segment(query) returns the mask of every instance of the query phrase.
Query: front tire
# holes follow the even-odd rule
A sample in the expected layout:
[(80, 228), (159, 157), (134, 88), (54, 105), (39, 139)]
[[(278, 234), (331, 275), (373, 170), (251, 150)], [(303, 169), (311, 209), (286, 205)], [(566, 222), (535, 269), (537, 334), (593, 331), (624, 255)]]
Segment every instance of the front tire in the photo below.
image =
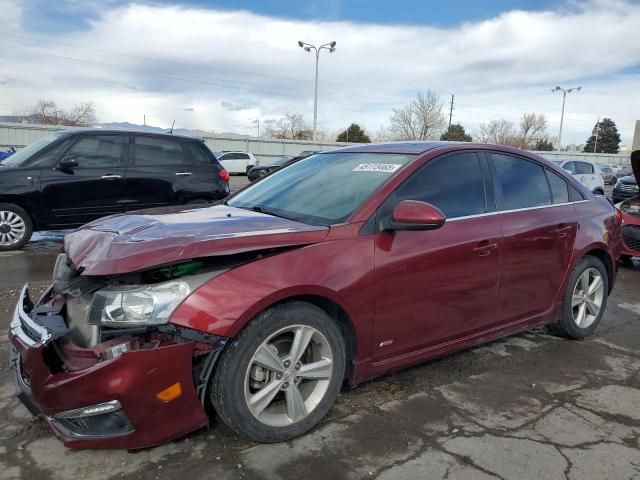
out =
[(33, 231), (33, 223), (28, 213), (22, 208), (14, 204), (0, 203), (0, 251), (8, 251), (21, 249), (31, 238)]
[(582, 339), (592, 334), (600, 322), (605, 310), (609, 288), (607, 271), (601, 260), (593, 256), (587, 255), (576, 266), (571, 275), (564, 296), (560, 321), (553, 325), (553, 330), (558, 334), (573, 339)]
[(238, 433), (256, 442), (269, 443), (285, 441), (303, 434), (312, 428), (325, 416), (337, 397), (344, 378), (346, 359), (344, 339), (336, 322), (320, 308), (307, 302), (295, 301), (271, 307), (254, 318), (234, 340), (223, 351), (216, 367), (210, 390), (212, 404), (223, 421)]

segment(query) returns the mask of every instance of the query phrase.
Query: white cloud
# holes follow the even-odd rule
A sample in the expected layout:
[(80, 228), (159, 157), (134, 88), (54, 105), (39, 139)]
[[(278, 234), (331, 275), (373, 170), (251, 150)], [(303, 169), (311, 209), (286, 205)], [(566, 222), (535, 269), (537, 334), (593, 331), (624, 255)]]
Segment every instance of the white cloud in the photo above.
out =
[[(470, 22), (454, 27), (376, 25), (336, 21), (307, 22), (262, 16), (246, 11), (225, 11), (178, 6), (128, 5), (98, 11), (85, 31), (53, 36), (51, 42), (8, 37), (8, 47), (0, 50), (0, 64), (12, 66), (7, 76), (16, 81), (4, 83), (0, 109), (25, 107), (42, 96), (70, 104), (85, 100), (95, 101), (100, 119), (138, 121), (146, 113), (148, 121), (169, 125), (174, 118), (179, 126), (252, 132), (254, 118), (277, 118), (288, 111), (302, 111), (311, 122), (314, 58), (296, 46), (299, 39), (315, 43), (337, 40), (339, 49), (331, 55), (324, 51), (320, 62), (320, 126), (333, 131), (356, 120), (374, 131), (387, 120), (392, 107), (400, 105), (419, 90), (430, 88), (444, 95), (456, 94), (455, 118), (471, 129), (482, 122), (501, 117), (516, 121), (526, 110), (548, 114), (553, 131), (558, 127), (561, 98), (550, 93), (550, 87), (582, 85), (584, 90), (568, 97), (564, 140), (582, 143), (599, 115), (614, 118), (628, 143), (638, 113), (631, 108), (637, 96), (638, 75), (620, 73), (640, 65), (640, 42), (635, 40), (640, 29), (640, 5), (625, 2), (598, 0), (586, 3), (572, 3), (559, 10), (539, 12), (511, 11), (486, 21)], [(8, 18), (14, 29), (20, 28), (21, 3), (14, 0), (0, 0), (0, 10), (15, 12)], [(29, 37), (36, 35), (22, 30), (20, 34)]]

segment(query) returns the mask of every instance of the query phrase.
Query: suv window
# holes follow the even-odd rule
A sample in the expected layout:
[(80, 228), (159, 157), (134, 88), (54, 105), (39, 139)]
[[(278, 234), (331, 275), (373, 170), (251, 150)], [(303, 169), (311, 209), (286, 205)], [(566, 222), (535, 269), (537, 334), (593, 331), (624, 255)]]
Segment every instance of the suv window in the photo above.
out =
[(503, 210), (509, 210), (549, 205), (551, 201), (549, 186), (542, 166), (532, 161), (510, 155), (493, 153), (491, 155), (496, 171), (497, 179), (502, 191)]
[(584, 162), (574, 162), (576, 170), (576, 174), (593, 174), (594, 172), (594, 168), (592, 164)]
[(228, 154), (223, 154), (220, 160), (245, 160), (250, 158), (248, 154), (244, 153), (226, 153)]
[(134, 156), (136, 166), (150, 166), (173, 165), (181, 165), (185, 163), (185, 155), (180, 143), (173, 141), (164, 139), (149, 137), (135, 137)]
[(193, 143), (185, 143), (184, 146), (186, 147), (194, 161), (199, 164), (210, 164), (214, 162), (210, 155), (208, 154), (204, 145), (197, 144)]
[(548, 179), (550, 188), (551, 190), (552, 200), (554, 204), (569, 203), (569, 193), (568, 186), (566, 182), (562, 177), (555, 173), (549, 170), (546, 170), (546, 174)]
[(126, 137), (122, 135), (94, 135), (90, 136), (82, 136), (70, 149), (65, 155), (74, 157), (77, 161), (80, 168), (93, 168), (116, 167), (120, 166), (122, 162), (122, 155), (123, 147), (126, 142)]
[(466, 152), (446, 156), (432, 160), (415, 173), (397, 189), (395, 197), (397, 201), (408, 200), (417, 200), (430, 203), (439, 208), (449, 218), (453, 218), (485, 213), (486, 209), (485, 192), (482, 171), (478, 154), (471, 152)]

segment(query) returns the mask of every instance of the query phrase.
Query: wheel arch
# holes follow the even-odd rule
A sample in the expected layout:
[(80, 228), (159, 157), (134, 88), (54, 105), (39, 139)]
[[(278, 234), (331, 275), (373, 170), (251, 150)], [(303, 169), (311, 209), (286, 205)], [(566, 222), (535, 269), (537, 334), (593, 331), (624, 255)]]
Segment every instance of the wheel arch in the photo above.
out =
[(607, 271), (608, 283), (608, 293), (610, 294), (612, 290), (615, 276), (615, 264), (613, 260), (607, 250), (601, 247), (592, 247), (585, 252), (581, 257), (582, 258), (589, 256), (593, 256), (599, 259), (604, 264)]
[(38, 217), (36, 214), (37, 210), (36, 206), (32, 204), (33, 203), (26, 198), (19, 195), (0, 195), (0, 203), (12, 204), (17, 206), (25, 210), (29, 216), (33, 225), (34, 231), (38, 229), (40, 225)]

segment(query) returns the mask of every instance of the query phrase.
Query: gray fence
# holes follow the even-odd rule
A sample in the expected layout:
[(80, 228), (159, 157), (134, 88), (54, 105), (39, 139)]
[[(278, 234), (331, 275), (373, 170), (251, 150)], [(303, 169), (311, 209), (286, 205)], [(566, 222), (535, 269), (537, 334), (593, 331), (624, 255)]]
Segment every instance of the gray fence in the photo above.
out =
[[(290, 140), (280, 140), (264, 138), (221, 135), (212, 135), (204, 137), (210, 149), (217, 152), (226, 151), (241, 151), (254, 153), (258, 160), (264, 162), (283, 155), (295, 155), (305, 150), (324, 151), (347, 145), (347, 143), (324, 143)], [(0, 148), (12, 147), (21, 148), (37, 140), (54, 132), (69, 128), (56, 126), (12, 123), (6, 123), (0, 122)], [(628, 165), (630, 154), (599, 154), (575, 152), (535, 152), (549, 160), (570, 159), (580, 159), (592, 161), (599, 164)]]

